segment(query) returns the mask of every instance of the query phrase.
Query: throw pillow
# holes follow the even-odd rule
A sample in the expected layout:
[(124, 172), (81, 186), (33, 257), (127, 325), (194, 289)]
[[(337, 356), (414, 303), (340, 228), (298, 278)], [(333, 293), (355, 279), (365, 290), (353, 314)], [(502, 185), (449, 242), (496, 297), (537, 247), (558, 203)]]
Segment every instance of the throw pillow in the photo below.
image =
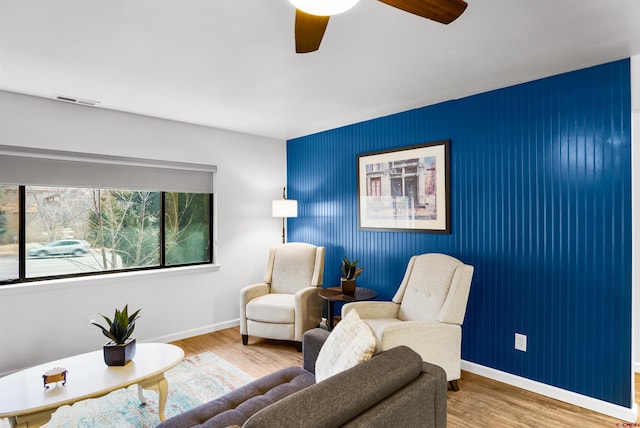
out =
[(315, 370), (316, 382), (320, 382), (338, 373), (343, 371), (371, 358), (375, 350), (376, 342), (376, 338), (367, 324), (361, 320), (356, 310), (351, 310), (338, 324), (331, 333), (323, 345), (317, 357)]

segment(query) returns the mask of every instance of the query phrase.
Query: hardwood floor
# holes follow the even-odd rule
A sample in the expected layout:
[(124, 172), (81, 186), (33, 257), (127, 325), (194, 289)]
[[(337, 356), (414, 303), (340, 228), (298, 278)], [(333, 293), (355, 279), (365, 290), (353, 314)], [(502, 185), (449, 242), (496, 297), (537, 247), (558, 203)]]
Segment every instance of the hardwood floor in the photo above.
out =
[[(448, 408), (448, 427), (480, 428), (485, 427), (533, 427), (537, 428), (552, 427), (607, 427), (612, 428), (638, 426), (607, 416), (514, 387), (471, 373), (463, 371), (458, 392), (449, 391)], [(302, 365), (302, 354), (296, 351), (295, 345), (291, 343), (250, 337), (248, 346), (242, 345), (238, 326), (208, 334), (173, 342), (184, 349), (186, 357), (207, 351), (212, 352), (238, 367), (256, 379), (290, 365)], [(636, 392), (640, 387), (640, 375), (635, 375)]]
[(172, 343), (183, 348), (186, 357), (207, 351), (212, 352), (239, 368), (254, 378), (258, 378), (274, 372), (282, 368), (302, 364), (302, 353), (296, 351), (296, 346), (292, 343), (250, 337), (248, 346), (242, 345), (239, 328), (235, 327), (174, 342)]

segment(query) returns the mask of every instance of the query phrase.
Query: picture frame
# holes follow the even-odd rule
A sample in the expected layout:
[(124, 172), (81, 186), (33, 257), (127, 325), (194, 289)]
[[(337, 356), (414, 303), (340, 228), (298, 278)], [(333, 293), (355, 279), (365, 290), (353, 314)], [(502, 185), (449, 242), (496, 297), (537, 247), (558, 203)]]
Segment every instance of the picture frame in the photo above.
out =
[(449, 139), (433, 142), (357, 155), (358, 204), (359, 228), (365, 230), (424, 232), (450, 234), (450, 206)]

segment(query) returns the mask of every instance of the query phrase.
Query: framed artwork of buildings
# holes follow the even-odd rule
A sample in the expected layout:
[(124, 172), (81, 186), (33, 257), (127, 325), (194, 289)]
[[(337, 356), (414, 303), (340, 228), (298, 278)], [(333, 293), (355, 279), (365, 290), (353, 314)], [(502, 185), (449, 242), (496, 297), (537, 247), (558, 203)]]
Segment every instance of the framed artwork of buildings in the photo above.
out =
[(450, 233), (449, 140), (434, 142), (377, 152), (358, 155), (358, 199), (359, 225), (360, 229), (409, 231), (439, 233)]

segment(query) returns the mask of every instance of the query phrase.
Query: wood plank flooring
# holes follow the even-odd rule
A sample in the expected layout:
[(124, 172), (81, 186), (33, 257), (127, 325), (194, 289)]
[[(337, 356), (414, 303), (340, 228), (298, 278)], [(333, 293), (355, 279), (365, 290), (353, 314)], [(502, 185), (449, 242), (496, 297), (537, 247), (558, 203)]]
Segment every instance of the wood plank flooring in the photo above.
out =
[[(458, 392), (449, 391), (448, 408), (448, 427), (453, 428), (533, 427), (537, 428), (554, 427), (606, 427), (611, 428), (637, 426), (617, 419), (549, 398), (486, 378), (475, 374), (463, 371)], [(253, 377), (257, 378), (292, 365), (302, 365), (302, 356), (292, 343), (250, 337), (248, 346), (242, 345), (238, 326), (208, 334), (173, 342), (184, 349), (186, 357), (206, 351), (212, 352), (233, 364)], [(635, 375), (636, 392), (640, 387), (640, 375)]]

